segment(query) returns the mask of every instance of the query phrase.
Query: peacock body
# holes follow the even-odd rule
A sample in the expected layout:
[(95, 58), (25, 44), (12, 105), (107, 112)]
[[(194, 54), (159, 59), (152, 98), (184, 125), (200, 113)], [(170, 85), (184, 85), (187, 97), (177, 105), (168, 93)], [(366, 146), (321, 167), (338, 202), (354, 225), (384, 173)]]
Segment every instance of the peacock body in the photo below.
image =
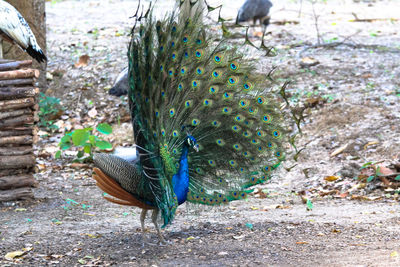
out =
[(219, 205), (244, 198), (252, 191), (250, 187), (269, 180), (272, 170), (276, 168), (284, 158), (282, 140), (284, 130), (281, 126), (282, 119), (278, 104), (265, 86), (265, 79), (254, 74), (255, 68), (237, 49), (224, 41), (217, 43), (197, 16), (179, 22), (174, 13), (161, 21), (156, 21), (150, 12), (138, 29), (138, 33), (132, 37), (129, 48), (129, 102), (137, 153), (137, 161), (130, 161), (111, 155), (99, 154), (94, 159), (97, 168), (95, 177), (101, 189), (120, 200), (107, 198), (111, 201), (126, 205), (140, 206), (132, 202), (132, 198), (145, 205), (144, 210), (154, 209), (153, 220), (160, 210), (165, 226), (173, 220), (177, 206), (187, 201), (207, 205)]
[(251, 20), (252, 20), (255, 25), (258, 19), (260, 23), (261, 24), (263, 28), (264, 32), (265, 32), (267, 26), (269, 25), (270, 21), (270, 17), (269, 12), (272, 6), (272, 5), (271, 1), (267, 0), (246, 0), (245, 2), (239, 10), (237, 16), (236, 23), (245, 22)]

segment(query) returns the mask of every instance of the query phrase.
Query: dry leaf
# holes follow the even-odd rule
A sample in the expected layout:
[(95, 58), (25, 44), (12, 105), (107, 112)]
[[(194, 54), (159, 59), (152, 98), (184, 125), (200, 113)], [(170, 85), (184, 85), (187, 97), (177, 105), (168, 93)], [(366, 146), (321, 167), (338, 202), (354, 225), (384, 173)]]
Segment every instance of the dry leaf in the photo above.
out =
[(324, 178), (325, 181), (329, 181), (330, 182), (335, 181), (341, 177), (338, 176), (328, 176)]
[(333, 157), (342, 153), (348, 146), (348, 144), (345, 145), (339, 148), (332, 152), (330, 156)]
[(300, 242), (296, 242), (296, 244), (309, 244), (309, 242), (303, 241), (298, 241)]
[(73, 65), (77, 68), (82, 67), (83, 67), (87, 66), (90, 58), (88, 55), (83, 55), (79, 57), (79, 61)]
[(369, 146), (374, 145), (379, 143), (379, 141), (370, 141), (372, 142), (367, 142), (369, 143), (365, 144), (363, 148), (364, 148), (365, 151), (368, 147)]
[(89, 117), (94, 118), (96, 117), (98, 112), (97, 111), (95, 107), (93, 107), (88, 113)]
[(306, 57), (302, 58), (300, 62), (300, 66), (304, 67), (308, 67), (318, 65), (320, 62), (314, 58), (310, 57)]

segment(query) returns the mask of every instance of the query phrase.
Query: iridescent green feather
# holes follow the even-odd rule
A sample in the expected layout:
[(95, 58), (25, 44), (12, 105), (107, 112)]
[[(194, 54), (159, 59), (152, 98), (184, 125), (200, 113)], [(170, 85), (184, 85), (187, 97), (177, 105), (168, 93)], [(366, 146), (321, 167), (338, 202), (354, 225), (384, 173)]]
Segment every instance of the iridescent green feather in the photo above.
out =
[(138, 145), (154, 154), (147, 158), (145, 164), (150, 164), (157, 174), (157, 179), (150, 181), (164, 220), (164, 225), (168, 224), (173, 218), (177, 205), (171, 184), (172, 176), (179, 167), (180, 153), (188, 132), (196, 138), (200, 152), (190, 151), (189, 156), (190, 189), (187, 200), (194, 203), (216, 205), (243, 198), (252, 191), (249, 187), (269, 180), (272, 172), (284, 158), (282, 139), (286, 131), (282, 127), (282, 118), (276, 98), (271, 94), (267, 85), (267, 78), (255, 74), (255, 65), (248, 60), (234, 47), (227, 44), (225, 40), (217, 42), (214, 37), (196, 16), (178, 24), (178, 19), (174, 14), (161, 21), (155, 21), (151, 13), (140, 26), (138, 32), (131, 40), (129, 51), (130, 90), (129, 95), (136, 141)]

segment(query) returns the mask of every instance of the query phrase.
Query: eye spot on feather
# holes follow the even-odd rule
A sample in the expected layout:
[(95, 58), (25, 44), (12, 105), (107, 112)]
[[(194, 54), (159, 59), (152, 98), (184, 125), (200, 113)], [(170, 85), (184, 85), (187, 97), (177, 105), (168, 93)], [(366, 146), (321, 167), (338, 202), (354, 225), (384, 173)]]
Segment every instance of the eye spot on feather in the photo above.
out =
[(183, 85), (180, 83), (178, 86), (178, 91), (182, 91), (183, 89)]
[[(195, 169), (196, 173), (200, 174), (204, 173), (203, 172), (201, 168), (197, 168)], [(204, 189), (202, 189), (203, 191), (200, 190), (200, 192), (204, 192)]]
[(222, 108), (222, 112), (224, 115), (228, 115), (231, 114), (232, 110), (232, 108), (228, 107), (224, 107)]
[(249, 152), (245, 151), (244, 153), (243, 151), (243, 156), (247, 158), (251, 156), (251, 154)]
[(281, 137), (281, 133), (277, 130), (273, 131), (273, 137), (276, 138), (280, 138)]
[(165, 97), (165, 92), (163, 90), (161, 93), (162, 98), (163, 97)]
[(275, 155), (278, 159), (282, 159), (283, 158), (283, 154), (279, 151), (277, 151), (276, 150)]
[(185, 45), (188, 41), (189, 40), (187, 35), (185, 35), (182, 40), (184, 44), (185, 42)]
[(263, 122), (266, 123), (271, 123), (272, 119), (270, 118), (272, 117), (267, 114), (266, 113), (263, 117)]
[(184, 56), (186, 59), (190, 57), (189, 56), (188, 52), (184, 52)]
[(185, 102), (185, 106), (186, 108), (190, 108), (192, 105), (192, 100), (188, 100), (186, 101)]
[(173, 76), (173, 70), (171, 68), (168, 72), (169, 77), (170, 76)]
[(193, 80), (192, 83), (192, 88), (194, 89), (198, 87), (200, 83), (198, 80)]
[(171, 47), (174, 47), (175, 46), (175, 42), (173, 40), (171, 43)]
[(260, 143), (261, 142), (257, 139), (252, 139), (251, 142), (252, 144), (256, 144), (255, 145)]
[(172, 136), (176, 138), (177, 137), (179, 137), (179, 135), (178, 131), (174, 130), (172, 134)]
[(266, 134), (264, 131), (260, 130), (258, 130), (256, 134), (261, 137), (264, 137)]
[(275, 147), (274, 143), (270, 142), (267, 143), (267, 148), (271, 149)]
[(213, 101), (210, 99), (204, 99), (203, 104), (205, 107), (209, 107), (212, 106)]
[(218, 78), (220, 75), (221, 74), (217, 71), (213, 71), (212, 73), (212, 77), (214, 78)]
[(213, 58), (213, 59), (216, 64), (220, 64), (222, 62), (223, 58), (223, 54), (222, 53), (218, 53), (214, 55)]
[(164, 67), (163, 65), (160, 65), (160, 71), (163, 71)]
[(202, 40), (201, 39), (197, 39), (196, 42), (197, 45), (201, 45), (202, 44)]
[(199, 49), (195, 51), (195, 58), (197, 59), (201, 59), (203, 54), (203, 51), (200, 49)]
[(210, 94), (214, 94), (218, 93), (219, 89), (219, 87), (217, 86), (210, 86), (209, 90)]
[(161, 135), (164, 136), (166, 135), (164, 134), (166, 134), (164, 129), (161, 130)]
[(258, 104), (264, 104), (265, 102), (265, 98), (263, 97), (258, 97), (257, 100)]
[(232, 130), (235, 132), (239, 132), (241, 129), (241, 127), (237, 125), (233, 125), (235, 126), (232, 126)]
[(163, 52), (164, 50), (164, 46), (160, 46), (160, 52)]
[(199, 75), (203, 74), (203, 69), (201, 68), (197, 68), (196, 73), (197, 71), (198, 76)]
[(237, 84), (238, 82), (238, 78), (234, 76), (230, 76), (228, 79), (228, 85), (232, 86)]
[(159, 111), (155, 111), (155, 116), (158, 117), (159, 117)]
[(243, 99), (239, 101), (239, 106), (242, 108), (246, 108), (250, 105), (250, 101), (246, 99)]
[(175, 148), (172, 150), (173, 154), (178, 154), (179, 153), (178, 149)]
[(234, 143), (233, 148), (238, 151), (242, 150), (242, 146), (239, 144), (235, 144)]
[(217, 139), (216, 142), (219, 146), (224, 146), (225, 144), (224, 140), (220, 139)]
[(196, 119), (193, 119), (191, 123), (193, 127), (194, 126), (198, 126), (200, 124), (200, 120)]
[(240, 122), (242, 122), (244, 118), (243, 117), (242, 115), (238, 115), (235, 117), (235, 121)]
[(213, 122), (212, 120), (212, 124), (211, 122), (212, 126), (216, 127), (220, 127), (221, 126), (221, 122), (220, 122), (216, 120), (214, 120)]
[(237, 71), (239, 68), (239, 63), (235, 61), (230, 64), (230, 69), (233, 71)]
[(243, 84), (243, 88), (245, 92), (246, 91), (253, 89), (253, 87), (252, 83), (248, 82), (247, 82)]
[(211, 160), (209, 160), (208, 163), (211, 167), (215, 167), (216, 165), (215, 161)]
[(186, 73), (186, 67), (182, 67), (180, 72), (182, 76), (183, 75)]
[(232, 94), (227, 92), (226, 91), (223, 95), (223, 99), (225, 100), (229, 100), (232, 99)]
[(269, 173), (271, 171), (271, 167), (267, 165), (268, 166), (264, 166), (262, 170), (263, 170), (264, 173)]
[(234, 160), (230, 160), (229, 163), (232, 167), (236, 167), (237, 166), (237, 162)]

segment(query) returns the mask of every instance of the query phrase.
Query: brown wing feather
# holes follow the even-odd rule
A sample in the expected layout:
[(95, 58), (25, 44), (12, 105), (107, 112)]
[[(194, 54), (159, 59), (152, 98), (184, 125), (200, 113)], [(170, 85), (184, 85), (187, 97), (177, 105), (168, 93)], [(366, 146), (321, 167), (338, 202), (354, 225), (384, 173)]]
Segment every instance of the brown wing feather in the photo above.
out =
[(97, 182), (97, 186), (101, 189), (106, 193), (116, 198), (116, 199), (108, 197), (109, 196), (104, 196), (105, 199), (111, 202), (122, 205), (132, 206), (136, 206), (143, 209), (155, 209), (155, 207), (150, 206), (137, 199), (131, 194), (122, 188), (118, 183), (108, 176), (98, 168), (93, 168), (94, 172), (93, 177)]

